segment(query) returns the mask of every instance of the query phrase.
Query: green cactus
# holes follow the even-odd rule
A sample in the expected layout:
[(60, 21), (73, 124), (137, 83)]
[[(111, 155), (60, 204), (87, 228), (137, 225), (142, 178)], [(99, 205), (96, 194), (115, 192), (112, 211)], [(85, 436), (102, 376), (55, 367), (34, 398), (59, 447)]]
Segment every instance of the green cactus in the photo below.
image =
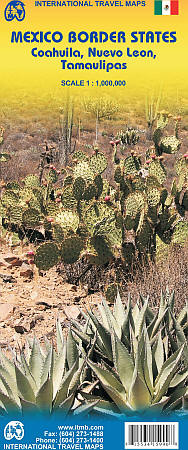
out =
[(126, 200), (126, 215), (129, 216), (134, 219), (136, 218), (137, 214), (141, 213), (141, 212), (146, 206), (146, 200), (145, 196), (141, 193), (140, 192), (136, 192), (129, 195)]
[(34, 175), (27, 175), (23, 181), (25, 186), (32, 189), (33, 188), (38, 187), (40, 186), (40, 182), (38, 177)]
[(90, 157), (89, 165), (94, 174), (100, 174), (104, 172), (107, 167), (107, 160), (103, 153), (101, 153), (97, 151), (95, 155), (92, 155), (91, 159)]
[(58, 247), (56, 243), (51, 242), (47, 242), (45, 243), (40, 245), (37, 249), (35, 254), (34, 261), (39, 270), (43, 270), (46, 271), (50, 269), (52, 267), (57, 264), (60, 258), (60, 252)]
[(79, 217), (76, 212), (73, 212), (68, 210), (64, 210), (57, 214), (55, 219), (57, 224), (59, 224), (65, 232), (69, 230), (74, 230), (72, 231), (76, 232), (79, 225)]
[(84, 246), (83, 239), (78, 236), (71, 236), (63, 241), (62, 243), (61, 252), (61, 257), (64, 263), (67, 264), (72, 264), (76, 262), (79, 259), (81, 251), (83, 250)]
[(83, 198), (83, 194), (86, 186), (86, 182), (85, 182), (84, 178), (79, 177), (75, 179), (73, 186), (73, 194), (76, 200), (79, 201)]
[(160, 184), (163, 184), (166, 179), (166, 171), (161, 161), (157, 160), (152, 160), (149, 166), (149, 175), (155, 177), (157, 177), (156, 178)]
[(173, 154), (177, 153), (179, 149), (181, 144), (180, 140), (175, 137), (177, 136), (167, 136), (162, 139), (160, 143), (160, 148), (161, 152), (163, 152), (169, 154)]
[(74, 177), (77, 178), (79, 177), (84, 178), (85, 181), (93, 181), (94, 176), (95, 174), (91, 167), (90, 166), (88, 162), (83, 161), (79, 163), (74, 167)]
[(40, 225), (40, 221), (41, 219), (40, 214), (38, 210), (33, 208), (29, 208), (23, 212), (22, 217), (23, 225), (27, 228), (35, 228)]
[(124, 171), (125, 175), (129, 175), (130, 174), (134, 175), (138, 173), (138, 172), (141, 168), (141, 163), (139, 158), (135, 156), (129, 156), (125, 159), (124, 164)]
[(172, 242), (172, 243), (181, 245), (183, 246), (187, 240), (188, 238), (188, 223), (184, 221), (180, 221), (180, 222), (176, 224), (173, 231)]

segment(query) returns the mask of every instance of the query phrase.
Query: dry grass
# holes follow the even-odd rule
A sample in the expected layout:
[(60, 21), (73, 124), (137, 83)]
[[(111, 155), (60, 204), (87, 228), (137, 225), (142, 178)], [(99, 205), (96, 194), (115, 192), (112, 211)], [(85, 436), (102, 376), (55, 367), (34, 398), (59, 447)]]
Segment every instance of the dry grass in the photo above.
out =
[(129, 281), (126, 285), (126, 291), (131, 293), (135, 300), (138, 298), (138, 294), (142, 292), (145, 296), (149, 295), (151, 306), (156, 307), (160, 301), (161, 290), (165, 291), (167, 286), (170, 292), (171, 291), (175, 290), (176, 298), (176, 307), (179, 311), (185, 304), (188, 299), (188, 245), (183, 248), (177, 248), (171, 251), (169, 258), (160, 263), (156, 264), (151, 262), (148, 266), (142, 266), (141, 270), (139, 269), (132, 275), (132, 281)]

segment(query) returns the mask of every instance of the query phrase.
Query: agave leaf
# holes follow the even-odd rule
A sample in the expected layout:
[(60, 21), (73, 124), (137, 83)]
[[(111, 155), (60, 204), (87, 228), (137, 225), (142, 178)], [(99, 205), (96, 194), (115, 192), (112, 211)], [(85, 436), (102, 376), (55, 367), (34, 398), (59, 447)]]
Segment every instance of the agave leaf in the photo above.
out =
[(31, 385), (33, 390), (35, 391), (36, 389), (36, 383), (34, 378), (30, 371), (29, 366), (25, 357), (24, 353), (22, 351), (20, 355), (21, 363), (21, 368), (25, 375), (28, 379)]
[(49, 373), (49, 375), (45, 382), (44, 383), (40, 388), (36, 396), (36, 404), (39, 408), (39, 409), (43, 411), (47, 411), (51, 412), (52, 406), (53, 390), (53, 386), (52, 379)]
[(20, 370), (17, 366), (15, 366), (16, 378), (18, 390), (19, 395), (25, 400), (30, 402), (35, 403), (35, 395), (31, 385), (27, 378)]
[(186, 322), (188, 317), (188, 309), (187, 304), (180, 312), (177, 318), (178, 325), (179, 323), (180, 325), (181, 326), (185, 325)]
[(78, 386), (80, 382), (80, 378), (83, 368), (85, 361), (84, 361), (81, 366), (74, 374), (71, 380), (69, 387), (69, 394), (75, 391)]
[(112, 410), (113, 410), (114, 413), (117, 412), (117, 406), (112, 403), (109, 401), (105, 400), (101, 397), (86, 393), (87, 392), (80, 391), (81, 396), (86, 400), (86, 401), (92, 403), (90, 402), (97, 401), (98, 403), (98, 407), (105, 409)]
[(21, 413), (21, 409), (18, 405), (13, 399), (6, 395), (0, 390), (0, 400), (2, 403), (8, 414), (9, 413), (13, 413), (11, 412), (16, 411), (16, 413)]
[(103, 297), (102, 301), (102, 305), (104, 309), (108, 325), (107, 324), (107, 328), (105, 324), (104, 325), (105, 327), (110, 333), (112, 328), (117, 330), (118, 334), (122, 333), (121, 332), (121, 328), (120, 324), (119, 324), (114, 316), (111, 311), (107, 304), (106, 300)]
[(154, 402), (151, 406), (150, 404), (149, 412), (150, 411), (155, 413), (156, 412), (161, 412), (163, 410), (169, 399), (169, 397), (164, 396), (159, 402), (155, 403)]
[[(15, 372), (15, 368), (14, 370), (14, 374), (13, 371), (9, 372), (9, 369), (7, 364), (7, 369), (6, 369), (2, 366), (0, 366), (0, 375), (1, 379), (6, 381), (9, 390), (10, 389), (12, 393), (12, 396), (17, 403), (19, 403), (18, 393), (17, 388)], [(5, 387), (7, 388), (6, 385)]]
[(125, 346), (122, 343), (114, 333), (115, 354), (115, 364), (121, 381), (127, 393), (128, 394), (132, 381), (132, 379), (134, 371), (134, 366), (133, 361)]
[(144, 338), (145, 338), (144, 352), (145, 351), (143, 367), (144, 374), (144, 378), (146, 382), (148, 388), (151, 394), (153, 394), (153, 379), (152, 360), (152, 352), (150, 343), (149, 338), (146, 327), (145, 327), (144, 333), (145, 332)]
[(188, 367), (188, 348), (187, 341), (184, 334), (183, 330), (180, 325), (176, 320), (173, 314), (171, 313), (173, 324), (173, 325), (176, 335), (178, 346), (179, 348), (183, 346), (181, 345), (184, 345), (184, 352), (183, 350), (184, 356), (184, 361), (187, 367)]
[(71, 369), (69, 369), (69, 370), (63, 378), (60, 386), (57, 392), (53, 402), (53, 408), (55, 409), (59, 407), (59, 405), (63, 403), (66, 398), (68, 394), (69, 386), (73, 376), (77, 369), (78, 364), (77, 359)]
[(76, 360), (78, 363), (78, 350), (76, 342), (72, 334), (72, 332), (70, 328), (69, 331), (67, 341), (67, 359), (69, 370), (74, 364)]
[(169, 387), (171, 381), (176, 371), (183, 353), (183, 346), (182, 349), (178, 351), (178, 355), (177, 356), (177, 352), (169, 358), (168, 359), (163, 365), (162, 369), (156, 381), (155, 388), (156, 395), (155, 396), (155, 402), (158, 402), (165, 394)]
[(167, 331), (168, 338), (172, 352), (175, 353), (178, 349), (178, 345), (176, 341), (174, 339), (170, 330), (166, 328), (166, 333)]
[(133, 381), (130, 389), (129, 396), (129, 402), (132, 408), (138, 410), (136, 409), (141, 409), (147, 407), (151, 404), (151, 398), (150, 393), (145, 383), (141, 378), (138, 373), (136, 370), (133, 376)]
[(68, 414), (72, 407), (74, 402), (75, 397), (75, 393), (74, 392), (70, 395), (58, 406), (61, 410), (61, 415), (62, 413), (63, 412), (65, 416)]
[(61, 324), (59, 319), (57, 319), (56, 324), (56, 330), (57, 344), (57, 348), (58, 354), (61, 352), (64, 347), (64, 340), (62, 330)]
[(118, 391), (121, 396), (122, 396), (125, 401), (126, 399), (126, 395), (125, 390), (123, 386), (112, 373), (112, 372), (105, 370), (96, 364), (89, 360), (88, 363), (89, 366), (94, 372), (102, 384), (104, 387), (104, 385), (114, 389)]
[(136, 303), (133, 309), (132, 309), (130, 318), (132, 318), (132, 322), (131, 323), (133, 330), (135, 334), (136, 337), (137, 322), (139, 318), (140, 312), (138, 304)]
[(140, 294), (140, 299), (143, 307), (146, 301), (147, 302), (146, 317), (146, 325), (149, 326), (149, 325), (153, 320), (155, 316), (152, 310), (148, 305), (149, 300), (149, 296), (148, 295), (146, 299), (145, 300), (142, 294)]
[(66, 347), (65, 344), (62, 348), (62, 350), (59, 354), (55, 362), (54, 361), (53, 374), (53, 396), (55, 399), (56, 394), (59, 389), (64, 373), (65, 369), (66, 357)]
[(89, 404), (85, 404), (80, 406), (75, 409), (73, 415), (75, 416), (81, 414), (82, 416), (83, 417), (89, 414), (93, 409), (99, 402), (99, 400), (96, 400)]
[[(116, 300), (114, 305), (114, 309), (113, 314), (116, 320), (116, 321), (120, 326), (122, 328), (125, 321), (126, 321), (127, 315), (125, 311), (125, 308), (121, 300), (120, 294), (118, 289)], [(129, 311), (130, 306), (128, 300), (128, 304), (127, 308)]]
[(126, 401), (126, 396), (122, 394), (116, 389), (113, 387), (109, 385), (106, 385), (102, 383), (103, 387), (107, 393), (110, 397), (121, 412), (123, 413), (126, 411), (124, 410), (130, 409), (130, 408)]
[(164, 352), (163, 341), (161, 336), (161, 332), (159, 332), (156, 346), (154, 356), (155, 361), (158, 373), (160, 372), (164, 363)]
[(101, 316), (104, 327), (109, 330), (109, 322), (107, 318), (107, 316), (105, 312), (104, 306), (102, 304), (98, 304), (98, 309)]
[(159, 309), (159, 312), (157, 317), (155, 321), (155, 323), (151, 323), (151, 324), (148, 328), (148, 333), (151, 340), (154, 336), (155, 336), (158, 331), (161, 324), (164, 318), (164, 317), (168, 310), (168, 308), (165, 309), (161, 307), (161, 309)]
[(51, 376), (53, 372), (54, 362), (54, 350), (52, 346), (52, 344), (47, 354), (42, 366), (40, 376), (40, 383), (39, 387), (42, 387), (43, 383), (44, 384), (48, 377), (48, 376), (52, 377)]
[(176, 373), (173, 378), (171, 382), (170, 383), (169, 387), (172, 388), (173, 388), (180, 385), (181, 384), (187, 380), (188, 376), (188, 370), (186, 370), (186, 371), (180, 374), (181, 373)]
[(27, 412), (32, 413), (30, 412), (35, 413), (38, 411), (38, 408), (36, 404), (31, 402), (29, 402), (25, 400), (22, 398), (20, 398), (20, 400), (22, 411), (23, 416), (24, 414), (25, 413), (29, 413)]
[(135, 325), (135, 335), (136, 337), (140, 337), (143, 330), (144, 325), (145, 321), (146, 313), (148, 305), (148, 299), (147, 299), (144, 305), (141, 310), (140, 312), (139, 310), (139, 316), (138, 314), (137, 319)]
[(186, 392), (186, 387), (177, 387), (172, 393), (170, 396), (168, 401), (165, 407), (165, 412), (169, 412), (177, 408), (178, 404), (180, 407), (182, 404), (182, 399)]
[(100, 337), (104, 347), (105, 347), (106, 351), (107, 354), (109, 359), (112, 360), (112, 355), (111, 340), (111, 336), (109, 332), (99, 321), (94, 314), (93, 314), (89, 311), (88, 313), (92, 322), (93, 322), (96, 328), (97, 332)]
[(41, 353), (40, 346), (38, 340), (34, 337), (31, 350), (31, 353), (29, 361), (29, 369), (35, 381), (37, 389), (39, 387), (40, 383), (40, 377), (43, 364), (43, 358)]
[(5, 354), (2, 351), (0, 347), (0, 360), (2, 365), (5, 369), (10, 375), (13, 378), (15, 378), (15, 369), (14, 364), (11, 360), (7, 358)]
[[(7, 375), (7, 371), (5, 371), (4, 375), (5, 377), (5, 379), (1, 373), (1, 386), (2, 386), (1, 390), (4, 394), (9, 396), (11, 398), (20, 406), (20, 403), (18, 395), (17, 386), (15, 382), (15, 388), (16, 389), (12, 390), (8, 383), (9, 376), (8, 378)], [(13, 387), (13, 382), (12, 385)]]

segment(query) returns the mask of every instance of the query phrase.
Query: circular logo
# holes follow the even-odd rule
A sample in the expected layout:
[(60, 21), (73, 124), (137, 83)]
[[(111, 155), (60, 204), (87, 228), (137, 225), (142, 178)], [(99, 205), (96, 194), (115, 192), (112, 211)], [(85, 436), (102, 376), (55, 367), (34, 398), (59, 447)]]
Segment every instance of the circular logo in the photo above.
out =
[(6, 440), (10, 440), (14, 438), (15, 438), (18, 440), (19, 440), (23, 439), (24, 435), (24, 426), (21, 422), (17, 421), (12, 421), (8, 423), (4, 429), (4, 436)]
[(19, 21), (23, 21), (25, 17), (25, 10), (24, 3), (20, 1), (12, 1), (7, 4), (7, 5), (4, 13), (6, 21), (11, 21), (15, 19)]

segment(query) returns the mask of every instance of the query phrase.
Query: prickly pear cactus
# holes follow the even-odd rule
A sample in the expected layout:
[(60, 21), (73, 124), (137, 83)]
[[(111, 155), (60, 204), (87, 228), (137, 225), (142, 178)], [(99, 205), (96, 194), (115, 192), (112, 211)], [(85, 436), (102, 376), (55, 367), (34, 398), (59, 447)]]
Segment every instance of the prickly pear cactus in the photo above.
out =
[(52, 267), (57, 264), (60, 258), (60, 252), (58, 247), (56, 243), (50, 242), (46, 242), (48, 243), (41, 244), (37, 249), (35, 254), (34, 261), (39, 270), (43, 270), (46, 271), (50, 269)]

